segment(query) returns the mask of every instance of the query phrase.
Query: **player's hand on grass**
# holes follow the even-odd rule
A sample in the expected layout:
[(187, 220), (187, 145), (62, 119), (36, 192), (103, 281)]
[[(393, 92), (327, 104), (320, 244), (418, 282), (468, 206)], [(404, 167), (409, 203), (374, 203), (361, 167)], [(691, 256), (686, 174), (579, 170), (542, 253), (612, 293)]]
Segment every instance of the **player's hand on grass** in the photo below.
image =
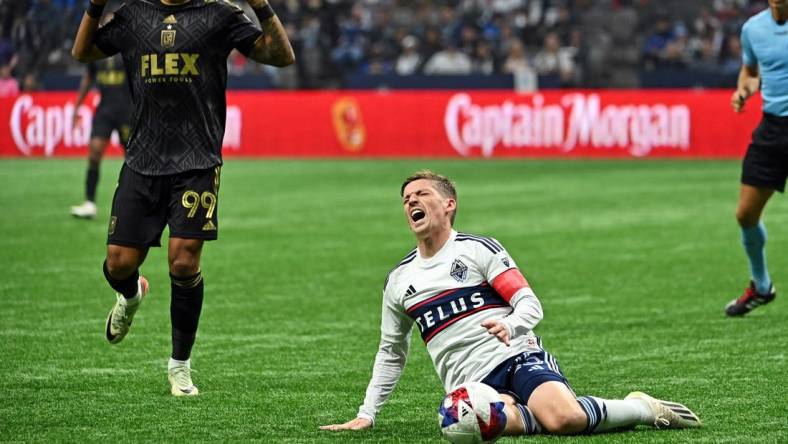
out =
[(510, 345), (509, 340), (510, 340), (508, 328), (507, 329), (506, 325), (499, 320), (489, 319), (482, 322), (481, 326), (487, 329), (488, 333), (494, 336), (501, 342), (508, 346)]
[(733, 109), (736, 113), (740, 113), (743, 111), (746, 101), (747, 96), (745, 92), (738, 89), (731, 97), (731, 105)]
[(321, 431), (322, 430), (338, 431), (345, 430), (361, 430), (370, 428), (373, 424), (371, 420), (364, 418), (356, 418), (352, 420), (342, 424), (336, 424), (320, 426)]

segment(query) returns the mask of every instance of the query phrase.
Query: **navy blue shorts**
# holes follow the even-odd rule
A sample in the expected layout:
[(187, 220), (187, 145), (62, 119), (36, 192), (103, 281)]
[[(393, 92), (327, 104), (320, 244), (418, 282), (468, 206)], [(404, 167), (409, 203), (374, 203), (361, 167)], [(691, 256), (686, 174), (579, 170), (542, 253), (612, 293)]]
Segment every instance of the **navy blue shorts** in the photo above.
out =
[(513, 396), (518, 403), (526, 404), (534, 390), (542, 384), (551, 381), (556, 381), (564, 384), (571, 389), (555, 358), (546, 351), (542, 350), (538, 352), (525, 352), (514, 356), (501, 363), (485, 378), (481, 382), (494, 388), (499, 392)]

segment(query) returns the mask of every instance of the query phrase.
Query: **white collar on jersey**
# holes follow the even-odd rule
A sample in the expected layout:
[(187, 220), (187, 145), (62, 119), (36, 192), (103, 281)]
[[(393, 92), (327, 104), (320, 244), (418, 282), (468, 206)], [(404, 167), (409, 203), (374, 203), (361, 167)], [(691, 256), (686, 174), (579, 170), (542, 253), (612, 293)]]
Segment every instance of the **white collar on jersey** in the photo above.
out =
[(457, 231), (451, 229), (450, 236), (441, 248), (436, 254), (429, 258), (424, 258), (421, 253), (417, 245), (417, 250), (416, 261), (423, 265), (429, 265), (436, 262), (440, 260), (441, 256), (445, 255), (449, 249), (451, 244), (454, 240), (457, 235)]

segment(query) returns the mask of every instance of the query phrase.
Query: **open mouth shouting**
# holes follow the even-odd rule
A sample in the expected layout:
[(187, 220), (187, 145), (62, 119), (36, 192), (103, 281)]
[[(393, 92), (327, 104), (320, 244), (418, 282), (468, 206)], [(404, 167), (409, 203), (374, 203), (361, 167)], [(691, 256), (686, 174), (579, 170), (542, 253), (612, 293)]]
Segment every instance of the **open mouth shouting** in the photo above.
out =
[(411, 220), (414, 224), (423, 219), (427, 216), (423, 209), (417, 208), (413, 208), (410, 212), (410, 216)]

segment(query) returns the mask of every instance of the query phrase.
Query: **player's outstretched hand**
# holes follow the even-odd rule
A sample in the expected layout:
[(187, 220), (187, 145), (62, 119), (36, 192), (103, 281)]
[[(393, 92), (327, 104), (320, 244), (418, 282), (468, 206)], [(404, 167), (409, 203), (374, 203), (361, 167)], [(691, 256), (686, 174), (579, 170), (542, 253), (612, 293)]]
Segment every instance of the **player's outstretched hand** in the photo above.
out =
[(494, 336), (501, 342), (508, 346), (510, 345), (509, 340), (509, 332), (507, 328), (503, 323), (498, 320), (493, 319), (489, 319), (482, 322), (481, 326), (487, 329), (488, 333)]
[(367, 429), (372, 427), (372, 423), (369, 419), (363, 418), (356, 418), (352, 420), (342, 424), (335, 424), (320, 426), (321, 431), (322, 430), (338, 431), (345, 430), (360, 430)]
[(733, 109), (736, 113), (741, 113), (743, 110), (746, 101), (745, 96), (741, 93), (742, 92), (738, 90), (734, 92), (731, 98), (731, 105)]

